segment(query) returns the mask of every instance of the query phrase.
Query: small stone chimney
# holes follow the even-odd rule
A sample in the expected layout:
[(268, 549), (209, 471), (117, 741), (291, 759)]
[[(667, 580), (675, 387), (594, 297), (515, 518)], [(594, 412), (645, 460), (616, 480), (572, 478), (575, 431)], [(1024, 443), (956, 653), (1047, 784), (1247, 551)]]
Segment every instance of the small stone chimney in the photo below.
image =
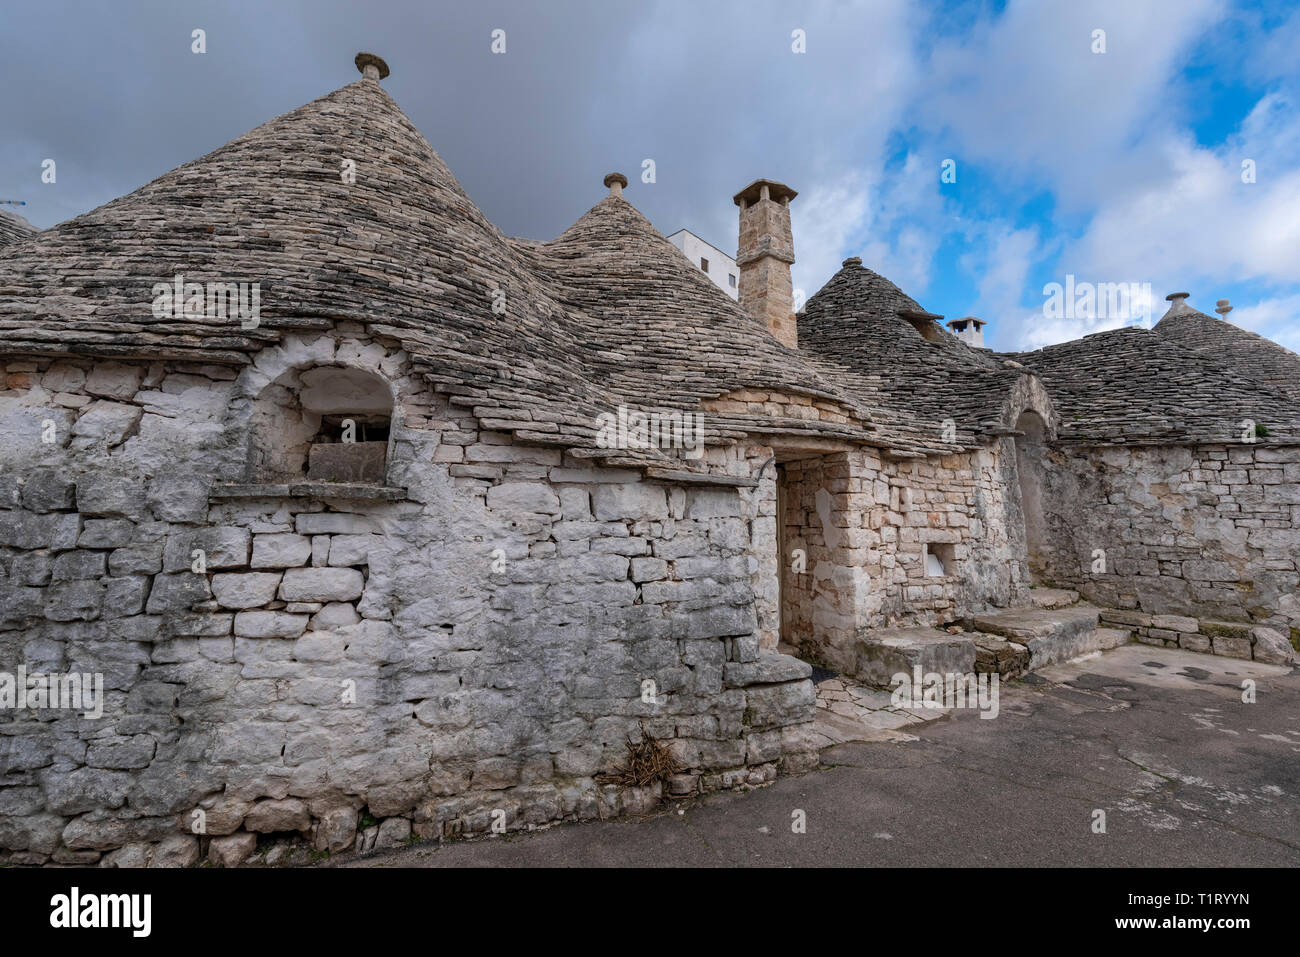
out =
[(781, 183), (760, 179), (752, 183), (734, 196), (733, 200), (739, 208), (739, 242), (737, 260), (739, 271), (738, 297), (740, 306), (765, 325), (778, 341), (791, 348), (797, 348), (796, 322), (793, 312), (793, 291), (790, 267), (795, 262), (789, 205), (798, 193)]
[(953, 334), (959, 339), (973, 348), (985, 348), (984, 335), (982, 328), (987, 322), (972, 316), (949, 320), (946, 324)]

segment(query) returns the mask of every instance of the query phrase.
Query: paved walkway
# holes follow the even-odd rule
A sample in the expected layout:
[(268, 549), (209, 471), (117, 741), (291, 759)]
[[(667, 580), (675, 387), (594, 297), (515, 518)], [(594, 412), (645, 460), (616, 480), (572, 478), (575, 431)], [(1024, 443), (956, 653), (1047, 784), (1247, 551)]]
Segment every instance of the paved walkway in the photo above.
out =
[[(867, 730), (892, 734), (894, 739), (845, 743), (826, 748), (823, 768), (749, 793), (724, 793), (674, 806), (650, 818), (554, 827), (534, 834), (415, 846), (348, 863), (354, 866), (866, 866), (889, 865), (996, 866), (1008, 865), (1171, 866), (1300, 865), (1300, 671), (1133, 644), (1078, 662), (1056, 666), (1001, 686), (999, 715), (988, 721), (972, 710), (953, 709), (937, 720)], [(879, 698), (842, 684), (818, 689), (828, 714), (860, 708), (886, 724)], [(1256, 682), (1256, 703), (1243, 704), (1241, 682)], [(1105, 833), (1095, 833), (1096, 811), (1105, 811)], [(793, 833), (792, 822), (806, 819), (806, 833)]]

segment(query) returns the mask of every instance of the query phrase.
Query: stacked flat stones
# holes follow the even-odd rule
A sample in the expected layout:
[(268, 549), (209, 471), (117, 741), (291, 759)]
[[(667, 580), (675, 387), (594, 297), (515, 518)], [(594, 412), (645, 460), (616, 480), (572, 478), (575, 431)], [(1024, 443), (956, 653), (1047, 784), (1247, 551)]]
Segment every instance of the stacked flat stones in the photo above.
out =
[(0, 209), (0, 250), (35, 235), (38, 231), (23, 217), (4, 209)]
[(1016, 382), (1026, 374), (1006, 367), (987, 353), (974, 349), (943, 330), (934, 341), (925, 338), (903, 315), (923, 312), (921, 306), (889, 280), (867, 268), (856, 257), (845, 261), (840, 271), (808, 301), (799, 318), (799, 344), (829, 361), (848, 366), (855, 390), (868, 399), (884, 432), (908, 437), (894, 440), (904, 448), (920, 448), (929, 452), (953, 451), (953, 444), (942, 440), (942, 421), (952, 418), (962, 445), (973, 444), (986, 429), (985, 423), (999, 422)]
[(1300, 406), (1294, 397), (1262, 383), (1248, 370), (1249, 358), (1233, 358), (1231, 345), (1219, 350), (1188, 348), (1176, 335), (1128, 326), (1013, 357), (1041, 378), (1051, 394), (1060, 415), (1059, 440), (1069, 442), (1128, 444), (1239, 444), (1248, 421), (1264, 426), (1268, 433), (1258, 441), (1293, 443), (1300, 441)]

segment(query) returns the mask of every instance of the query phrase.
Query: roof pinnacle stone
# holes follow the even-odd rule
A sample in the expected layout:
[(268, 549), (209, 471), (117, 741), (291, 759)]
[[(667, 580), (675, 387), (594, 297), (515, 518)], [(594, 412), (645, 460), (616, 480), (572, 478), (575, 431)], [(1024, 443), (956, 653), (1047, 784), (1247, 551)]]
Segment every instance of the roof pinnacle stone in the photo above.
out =
[(379, 81), (391, 75), (389, 68), (384, 60), (376, 55), (366, 52), (359, 52), (354, 59), (354, 63), (365, 78)]
[(622, 189), (628, 185), (628, 179), (624, 174), (617, 172), (613, 172), (606, 174), (603, 180), (603, 184), (610, 189), (610, 196), (615, 197), (621, 197)]

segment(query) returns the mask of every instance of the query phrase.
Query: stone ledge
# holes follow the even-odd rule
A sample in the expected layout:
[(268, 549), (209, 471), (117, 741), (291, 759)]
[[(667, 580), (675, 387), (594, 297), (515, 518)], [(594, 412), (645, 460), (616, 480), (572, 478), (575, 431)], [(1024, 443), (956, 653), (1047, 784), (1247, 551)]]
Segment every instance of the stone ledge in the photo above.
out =
[(647, 478), (683, 484), (707, 485), (744, 488), (758, 486), (758, 481), (750, 478), (655, 467), (645, 468), (645, 474)]
[(315, 482), (311, 483), (271, 484), (233, 484), (213, 485), (209, 495), (210, 499), (265, 498), (282, 498), (287, 497), (304, 498), (399, 501), (407, 498), (407, 489), (399, 487), (356, 484)]

